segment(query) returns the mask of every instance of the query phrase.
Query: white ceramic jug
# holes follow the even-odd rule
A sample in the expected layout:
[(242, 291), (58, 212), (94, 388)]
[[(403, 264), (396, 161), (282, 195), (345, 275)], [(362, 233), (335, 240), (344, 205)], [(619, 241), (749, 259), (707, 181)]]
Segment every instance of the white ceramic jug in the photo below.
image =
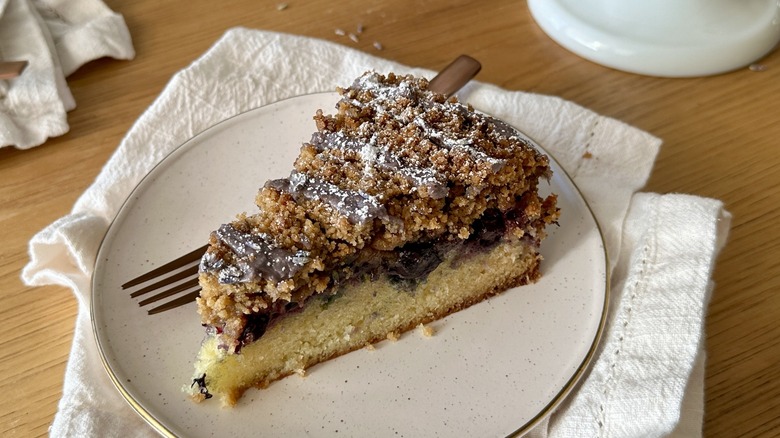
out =
[(528, 0), (530, 11), (541, 28), (554, 40), (564, 47), (585, 58), (603, 65), (630, 72), (655, 76), (676, 77), (700, 76), (720, 73), (746, 66), (770, 52), (780, 40), (780, 0)]

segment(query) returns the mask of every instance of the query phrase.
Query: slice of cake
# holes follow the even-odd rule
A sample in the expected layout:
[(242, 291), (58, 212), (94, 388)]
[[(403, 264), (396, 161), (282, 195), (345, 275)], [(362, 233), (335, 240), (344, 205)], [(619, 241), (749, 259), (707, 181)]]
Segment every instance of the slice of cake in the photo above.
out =
[(358, 78), (350, 87), (341, 90), (336, 115), (315, 114), (317, 132), (303, 145), (289, 177), (267, 182), (256, 197), (259, 212), (242, 216), (214, 231), (200, 267), (201, 294), (197, 307), (208, 333), (198, 357), (191, 391), (196, 401), (218, 394), (224, 403), (232, 406), (248, 387), (259, 387), (323, 361), (382, 340), (464, 308), (511, 287), (535, 281), (540, 276), (538, 249), (547, 225), (558, 219), (555, 195), (541, 200), (536, 189), (540, 179), (550, 177), (549, 159), (524, 141), (511, 126), (428, 89), (426, 79), (369, 72)]

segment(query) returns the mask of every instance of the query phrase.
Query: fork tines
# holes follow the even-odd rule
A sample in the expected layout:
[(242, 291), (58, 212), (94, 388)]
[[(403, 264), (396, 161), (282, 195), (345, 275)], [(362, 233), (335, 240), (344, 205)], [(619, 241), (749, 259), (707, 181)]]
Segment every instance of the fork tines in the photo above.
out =
[(156, 314), (194, 301), (200, 291), (198, 284), (198, 263), (209, 245), (205, 245), (184, 255), (153, 270), (131, 280), (122, 285), (122, 289), (126, 289), (143, 286), (130, 294), (131, 298), (135, 298), (153, 292), (157, 293), (142, 300), (138, 304), (142, 307), (169, 297), (186, 292), (186, 293), (149, 310), (148, 314)]

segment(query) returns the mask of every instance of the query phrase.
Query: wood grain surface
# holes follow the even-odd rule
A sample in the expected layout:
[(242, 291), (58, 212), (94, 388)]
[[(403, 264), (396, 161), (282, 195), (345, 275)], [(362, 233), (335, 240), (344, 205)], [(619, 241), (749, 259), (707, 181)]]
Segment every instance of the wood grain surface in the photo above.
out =
[[(58, 404), (78, 305), (70, 290), (60, 286), (29, 288), (21, 283), (20, 271), (28, 261), (27, 245), (33, 234), (69, 212), (78, 196), (90, 185), (129, 128), (161, 92), (171, 76), (198, 58), (228, 29), (237, 26), (286, 32), (334, 41), (410, 65), (439, 69), (460, 53), (469, 53), (484, 64), (478, 79), (509, 89), (556, 95), (648, 131), (665, 140), (646, 190), (660, 193), (679, 192), (721, 199), (734, 216), (729, 242), (716, 265), (713, 292), (706, 324), (705, 436), (780, 436), (780, 423), (780, 173), (780, 53), (776, 50), (761, 61), (763, 72), (746, 68), (713, 77), (674, 79), (646, 77), (612, 70), (583, 60), (556, 45), (534, 23), (524, 2), (502, 0), (479, 2), (461, 0), (329, 1), (288, 1), (286, 10), (277, 10), (278, 2), (261, 0), (107, 1), (108, 6), (125, 17), (138, 55), (133, 61), (98, 60), (85, 65), (67, 79), (78, 106), (69, 114), (70, 132), (31, 150), (0, 149), (0, 317), (5, 328), (0, 334), (0, 436), (45, 436)], [(349, 31), (360, 24), (365, 28), (358, 44), (334, 33), (337, 27)], [(372, 45), (375, 41), (382, 44), (381, 52)]]

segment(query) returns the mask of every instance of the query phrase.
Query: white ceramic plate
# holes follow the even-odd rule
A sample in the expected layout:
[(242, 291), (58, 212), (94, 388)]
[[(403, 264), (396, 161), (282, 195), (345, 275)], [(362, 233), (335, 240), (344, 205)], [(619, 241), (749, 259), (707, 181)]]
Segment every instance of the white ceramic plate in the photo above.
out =
[(191, 382), (193, 360), (204, 334), (193, 304), (150, 317), (119, 286), (126, 281), (205, 243), (211, 230), (232, 219), (237, 212), (253, 210), (255, 193), (267, 179), (287, 176), (300, 146), (315, 129), (312, 116), (317, 109), (333, 109), (337, 98), (332, 92), (289, 99), (236, 116), (211, 128), (181, 146), (150, 173), (130, 196), (111, 226), (100, 248), (93, 280), (93, 324), (104, 363), (117, 388), (144, 419), (163, 434), (188, 437), (261, 435), (268, 436), (507, 436), (527, 430), (551, 411), (567, 394), (588, 365), (603, 328), (608, 296), (608, 279), (603, 241), (594, 217), (575, 186), (555, 162), (550, 190), (558, 194), (563, 217), (543, 245), (543, 278), (536, 284), (514, 289), (432, 324), (437, 333), (428, 339), (415, 330), (404, 334), (399, 342), (382, 341), (374, 351), (360, 350), (311, 368), (304, 379), (295, 375), (271, 385), (267, 390), (249, 390), (234, 409), (221, 408), (217, 399), (195, 405), (180, 390)]

